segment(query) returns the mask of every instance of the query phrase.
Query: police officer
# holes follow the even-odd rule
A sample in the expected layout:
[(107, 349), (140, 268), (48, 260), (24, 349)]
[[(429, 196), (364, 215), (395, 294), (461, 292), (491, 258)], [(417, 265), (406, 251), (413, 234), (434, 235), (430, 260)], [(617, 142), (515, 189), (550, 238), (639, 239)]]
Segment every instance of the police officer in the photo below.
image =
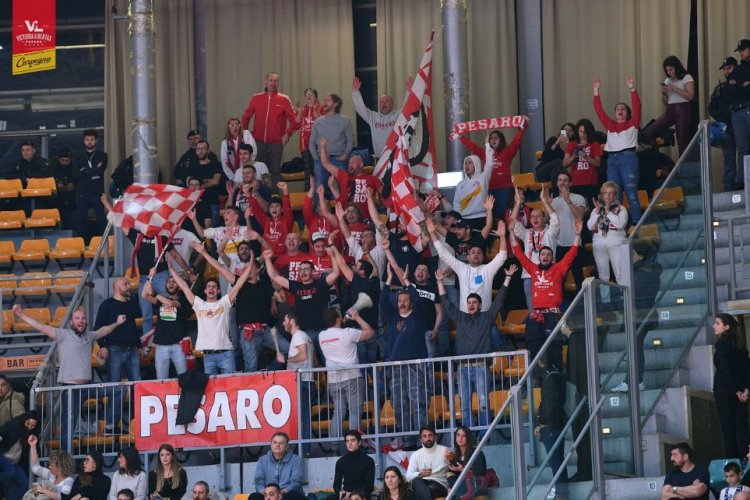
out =
[(24, 187), (26, 187), (28, 178), (37, 178), (52, 177), (52, 173), (47, 159), (40, 157), (36, 155), (36, 149), (32, 141), (28, 140), (21, 143), (20, 149), (21, 157), (14, 166), (6, 170), (3, 176), (6, 179), (20, 179)]
[(741, 62), (727, 78), (727, 89), (732, 111), (732, 125), (737, 148), (742, 162), (746, 155), (750, 155), (750, 39), (741, 39), (734, 51), (739, 53)]
[(107, 167), (108, 159), (107, 154), (96, 149), (98, 133), (95, 129), (88, 129), (83, 132), (84, 150), (76, 155), (73, 161), (73, 174), (76, 186), (76, 219), (79, 235), (85, 238), (87, 236), (88, 216), (88, 208), (93, 208), (97, 220), (99, 235), (103, 234), (106, 224), (105, 211), (100, 199), (101, 195), (104, 191), (104, 175)]
[[(727, 90), (728, 82), (726, 80), (719, 82), (712, 92), (709, 107), (709, 112), (712, 118), (722, 123), (726, 126), (725, 133), (721, 141), (721, 145), (723, 154), (724, 166), (723, 184), (725, 192), (740, 188), (736, 180), (737, 176), (737, 151), (731, 117), (732, 113)], [(737, 66), (737, 60), (733, 57), (726, 57), (719, 68), (727, 79)]]

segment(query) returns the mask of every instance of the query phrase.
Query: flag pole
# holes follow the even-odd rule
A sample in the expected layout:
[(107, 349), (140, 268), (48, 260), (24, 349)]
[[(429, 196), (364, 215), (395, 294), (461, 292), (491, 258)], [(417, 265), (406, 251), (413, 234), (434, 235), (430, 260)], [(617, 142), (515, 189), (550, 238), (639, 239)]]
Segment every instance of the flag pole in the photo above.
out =
[[(154, 268), (157, 268), (159, 264), (164, 256), (167, 248), (171, 242), (174, 236), (179, 229), (177, 226), (177, 229), (171, 233), (167, 241), (161, 251), (155, 263), (154, 264)], [(154, 276), (149, 276), (148, 283), (150, 284)]]

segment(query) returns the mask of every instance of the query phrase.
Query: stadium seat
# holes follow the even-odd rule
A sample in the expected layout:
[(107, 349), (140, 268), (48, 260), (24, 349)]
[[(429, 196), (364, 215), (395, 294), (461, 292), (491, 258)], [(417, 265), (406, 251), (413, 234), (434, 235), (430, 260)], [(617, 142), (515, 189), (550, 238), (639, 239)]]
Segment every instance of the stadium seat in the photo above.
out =
[(0, 229), (19, 229), (23, 227), (26, 216), (23, 210), (13, 210), (9, 211), (0, 211)]
[[(533, 396), (534, 414), (537, 415), (538, 411), (541, 401), (541, 387), (535, 387), (532, 392)], [(522, 411), (524, 415), (528, 415), (529, 407), (528, 402), (528, 398), (523, 402)]]
[(11, 310), (7, 309), (2, 311), (2, 333), (4, 334), (11, 333), (15, 320), (15, 315)]
[(41, 301), (45, 307), (48, 301), (50, 289), (52, 284), (52, 278), (50, 274), (46, 272), (38, 273), (28, 272), (20, 277), (18, 285), (14, 291), (14, 296), (22, 298), (23, 302), (27, 305), (34, 300)]
[(455, 394), (454, 397), (454, 413), (455, 419), (459, 424), (462, 420), (461, 400), (459, 394)]
[[(654, 206), (654, 211), (672, 211), (681, 208), (684, 203), (684, 192), (681, 186), (665, 188), (661, 191), (661, 196)], [(654, 194), (654, 198), (656, 198), (658, 191)]]
[(552, 183), (548, 182), (541, 183), (536, 181), (534, 174), (530, 172), (526, 173), (513, 174), (512, 179), (514, 186), (524, 191), (529, 190), (540, 190), (544, 187), (550, 188)]
[(285, 182), (304, 181), (305, 177), (305, 172), (295, 172), (293, 173), (280, 173), (281, 180)]
[(450, 421), (451, 416), (446, 397), (443, 395), (438, 395), (434, 396), (431, 396), (428, 408), (428, 420), (436, 424), (444, 424)]
[[(644, 210), (648, 207), (649, 203), (648, 195), (645, 190), (639, 190), (637, 194), (638, 196), (639, 204), (642, 210)], [(627, 196), (623, 196), (623, 206), (630, 212), (630, 204), (629, 200)]]
[[(140, 273), (137, 268), (133, 270), (132, 268), (128, 267), (125, 272), (124, 275), (128, 282), (129, 283), (131, 292), (136, 292), (138, 289), (140, 278)], [(134, 271), (134, 275), (131, 275), (131, 271)]]
[(13, 292), (17, 286), (17, 275), (13, 274), (0, 274), (0, 291), (2, 294), (2, 301), (4, 302), (13, 300)]
[(502, 325), (498, 325), (498, 329), (501, 334), (512, 335), (518, 335), (525, 334), (526, 328), (525, 320), (528, 314), (528, 309), (518, 309), (509, 311), (504, 323)]
[(83, 237), (72, 237), (70, 238), (59, 238), (56, 242), (54, 247), (50, 253), (50, 258), (55, 260), (62, 271), (64, 268), (65, 264), (73, 264), (79, 268), (83, 262), (83, 255), (85, 248)]
[(47, 239), (38, 239), (36, 240), (24, 240), (21, 245), (18, 251), (13, 254), (13, 258), (14, 262), (19, 262), (27, 273), (30, 266), (43, 264), (42, 271), (46, 271), (49, 261), (50, 246)]
[[(635, 242), (645, 244), (643, 243), (647, 243), (656, 244), (660, 242), (660, 233), (657, 224), (644, 224), (638, 229), (638, 233)], [(633, 232), (634, 227), (630, 227), (629, 234)]]
[(330, 418), (334, 408), (332, 404), (319, 404), (311, 407), (311, 429), (319, 436), (329, 431), (331, 422)]
[(0, 267), (5, 267), (9, 270), (12, 266), (12, 254), (15, 253), (15, 246), (13, 240), (2, 240), (0, 243)]
[[(249, 494), (243, 493), (239, 493), (241, 494), (235, 494), (233, 498), (233, 500), (248, 500), (249, 498)], [(283, 175), (282, 173), (282, 179), (283, 177), (284, 173)]]
[[(50, 310), (46, 306), (41, 308), (27, 308), (22, 312), (43, 324), (48, 324), (52, 321)], [(20, 320), (16, 320), (13, 326), (13, 332), (32, 332), (36, 331), (30, 324)]]
[(49, 324), (56, 328), (61, 328), (65, 315), (67, 312), (68, 307), (64, 306), (61, 306), (56, 309), (53, 317)]
[(294, 193), (289, 193), (290, 203), (293, 209), (293, 210), (297, 211), (302, 210), (304, 199), (307, 193), (303, 192), (292, 192)]
[[(115, 437), (112, 435), (105, 435), (104, 432), (107, 420), (101, 419), (97, 421), (97, 433), (94, 435), (81, 436), (81, 446), (88, 448), (93, 448), (105, 446), (113, 447)], [(125, 392), (129, 394), (129, 391)]]
[(542, 202), (540, 201), (527, 201), (523, 203), (525, 204), (525, 206), (529, 208), (531, 210), (544, 210), (544, 206)]
[(29, 178), (27, 182), (27, 187), (21, 191), (21, 197), (49, 197), (56, 193), (57, 185), (55, 179), (51, 176), (46, 178)]
[(395, 413), (390, 399), (387, 399), (384, 403), (380, 413), (380, 419), (379, 417), (380, 425), (385, 432), (391, 432), (386, 429), (389, 427), (394, 428), (396, 423), (395, 417)]
[(25, 220), (24, 224), (26, 228), (54, 228), (60, 223), (61, 217), (58, 209), (52, 208), (54, 209), (37, 209), (33, 210), (29, 218)]
[(68, 271), (60, 271), (55, 277), (53, 286), (50, 288), (50, 292), (56, 294), (60, 299), (62, 303), (66, 297), (67, 298), (72, 297), (83, 276), (83, 271), (70, 270)]
[[(85, 248), (84, 253), (84, 258), (89, 260), (93, 259), (96, 254), (97, 250), (103, 239), (102, 236), (93, 236), (90, 241), (89, 245)], [(108, 236), (109, 244), (109, 257), (114, 259), (114, 236)]]
[(368, 400), (363, 403), (362, 416), (361, 422), (362, 422), (363, 429), (370, 429), (374, 426), (375, 422), (375, 417), (374, 419), (375, 411), (375, 403)]
[(18, 197), (23, 189), (22, 183), (20, 179), (0, 179), (0, 197), (5, 199)]
[[(501, 409), (503, 405), (509, 396), (509, 390), (496, 390), (489, 393), (488, 399), (488, 403), (492, 413), (493, 417), (497, 415)], [(507, 410), (511, 407), (507, 406), (506, 413), (508, 413)]]
[(511, 361), (509, 363), (508, 367), (503, 369), (503, 376), (507, 378), (519, 378), (523, 376), (525, 372), (525, 368), (523, 362), (523, 356), (517, 355), (512, 357)]

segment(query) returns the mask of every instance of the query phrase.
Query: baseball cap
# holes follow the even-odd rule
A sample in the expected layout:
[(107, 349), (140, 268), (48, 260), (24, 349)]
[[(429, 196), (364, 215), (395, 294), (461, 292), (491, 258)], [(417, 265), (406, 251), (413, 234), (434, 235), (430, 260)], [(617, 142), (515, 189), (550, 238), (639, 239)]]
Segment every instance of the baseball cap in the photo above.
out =
[(187, 134), (187, 139), (189, 139), (192, 137), (199, 135), (201, 135), (200, 131), (197, 129), (191, 129)]
[(325, 240), (327, 239), (327, 236), (325, 232), (321, 231), (317, 231), (312, 234), (312, 241), (313, 243), (317, 241), (322, 239)]
[(730, 56), (723, 59), (722, 63), (719, 69), (723, 69), (726, 66), (737, 66), (738, 62), (735, 58)]
[(745, 49), (750, 48), (750, 39), (741, 39), (738, 43), (737, 47), (734, 52), (737, 52)]

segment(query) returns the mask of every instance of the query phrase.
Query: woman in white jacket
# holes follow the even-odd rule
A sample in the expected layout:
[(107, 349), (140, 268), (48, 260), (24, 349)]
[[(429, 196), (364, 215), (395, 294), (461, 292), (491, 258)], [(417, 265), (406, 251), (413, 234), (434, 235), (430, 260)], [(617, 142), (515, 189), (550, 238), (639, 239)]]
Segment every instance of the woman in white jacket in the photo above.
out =
[[(587, 225), (593, 234), (592, 244), (593, 248), (593, 254), (600, 281), (609, 282), (610, 276), (610, 263), (614, 271), (616, 282), (621, 285), (625, 284), (626, 259), (622, 258), (622, 251), (628, 251), (626, 229), (628, 221), (628, 210), (616, 201), (620, 199), (620, 190), (618, 185), (610, 180), (602, 185), (599, 198), (593, 198), (594, 206)], [(608, 303), (610, 298), (609, 287), (601, 287), (602, 302)]]
[(455, 189), (453, 203), (453, 209), (460, 213), (463, 219), (468, 221), (473, 229), (480, 230), (484, 227), (486, 220), (486, 212), (484, 204), (489, 192), (489, 183), (492, 168), (492, 151), (487, 141), (485, 147), (490, 153), (485, 155), (489, 162), (483, 166), (479, 156), (473, 155), (467, 156), (464, 161), (463, 168), (465, 175), (464, 179), (458, 183)]
[[(253, 150), (252, 159), (255, 159), (257, 152), (257, 145), (252, 135), (249, 130), (241, 130), (241, 126), (239, 118), (233, 117), (228, 120), (226, 127), (225, 138), (222, 140), (220, 153), (221, 157), (221, 165), (226, 176), (230, 181), (235, 179), (235, 173), (241, 170), (241, 162), (239, 156), (239, 149), (240, 145), (245, 144), (251, 145)], [(259, 179), (262, 176), (258, 175)]]

